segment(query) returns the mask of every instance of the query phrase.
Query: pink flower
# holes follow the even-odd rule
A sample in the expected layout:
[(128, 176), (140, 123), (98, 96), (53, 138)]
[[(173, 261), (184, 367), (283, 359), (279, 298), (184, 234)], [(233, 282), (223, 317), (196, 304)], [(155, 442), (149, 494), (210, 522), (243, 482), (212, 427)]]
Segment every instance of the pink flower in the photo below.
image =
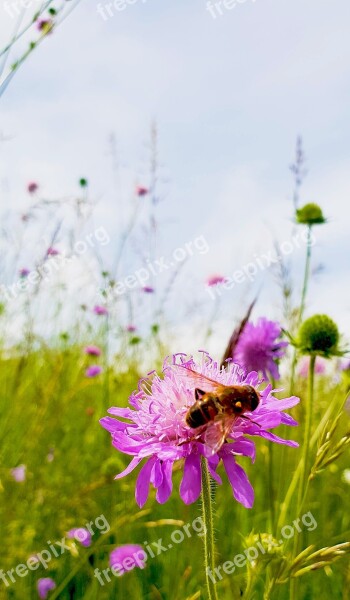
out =
[(22, 268), (19, 270), (19, 274), (21, 278), (25, 278), (29, 275), (30, 271), (30, 270), (26, 268)]
[(35, 182), (29, 182), (27, 186), (27, 190), (30, 194), (34, 194), (38, 189), (39, 187), (37, 183)]
[(107, 308), (101, 305), (95, 305), (93, 309), (93, 312), (97, 315), (107, 315), (108, 313), (108, 312)]
[(53, 247), (49, 247), (47, 250), (47, 256), (55, 256), (60, 254), (59, 250)]
[(136, 326), (130, 324), (130, 326), (129, 324), (126, 328), (127, 332), (132, 333), (136, 331), (137, 330)]
[(119, 576), (124, 574), (128, 571), (133, 570), (137, 566), (142, 569), (145, 567), (145, 562), (147, 558), (147, 554), (140, 545), (132, 544), (127, 544), (115, 548), (110, 554), (110, 565), (116, 572), (117, 570)]
[[(146, 459), (138, 475), (135, 493), (137, 503), (141, 507), (146, 503), (151, 483), (157, 491), (156, 498), (159, 503), (166, 503), (172, 492), (172, 471), (175, 461), (183, 460), (184, 470), (180, 490), (180, 495), (185, 504), (191, 504), (199, 498), (202, 486), (201, 473), (201, 458), (207, 461), (211, 476), (221, 485), (221, 479), (216, 471), (221, 460), (236, 500), (248, 508), (253, 507), (254, 491), (243, 468), (236, 462), (236, 456), (246, 456), (255, 459), (255, 443), (245, 436), (258, 436), (274, 442), (296, 447), (296, 442), (283, 439), (268, 431), (282, 424), (297, 425), (296, 421), (283, 411), (294, 406), (299, 402), (299, 398), (293, 397), (278, 399), (274, 397), (271, 384), (262, 389), (256, 371), (244, 376), (238, 365), (229, 363), (224, 370), (204, 352), (201, 364), (196, 363), (192, 358), (182, 354), (174, 355), (171, 363), (166, 359), (163, 368), (163, 379), (154, 372), (147, 378), (140, 380), (138, 390), (129, 398), (130, 408), (112, 407), (108, 412), (116, 418), (104, 417), (99, 423), (111, 433), (113, 446), (118, 450), (133, 457), (127, 468), (115, 478), (121, 478), (128, 474)], [(191, 428), (186, 421), (186, 415), (195, 402), (195, 389), (214, 391), (211, 380), (229, 386), (234, 385), (249, 386), (250, 394), (254, 391), (254, 399), (258, 393), (259, 402), (252, 411), (229, 421), (224, 437), (217, 421), (211, 421), (197, 428)], [(221, 443), (217, 444), (217, 433)]]
[(13, 478), (16, 482), (24, 482), (26, 479), (26, 469), (27, 469), (26, 465), (22, 464), (17, 467), (11, 469), (11, 474)]
[(38, 594), (41, 600), (45, 600), (48, 596), (49, 591), (50, 591), (56, 588), (56, 584), (52, 578), (42, 578), (37, 581), (37, 586)]
[(279, 340), (282, 332), (279, 323), (261, 317), (256, 324), (248, 322), (243, 329), (233, 353), (233, 360), (248, 371), (253, 371), (261, 372), (267, 380), (270, 374), (275, 379), (279, 379), (278, 360), (284, 356), (288, 342)]
[(140, 197), (142, 197), (148, 194), (149, 192), (148, 188), (147, 188), (143, 186), (136, 186), (136, 195)]
[(85, 372), (85, 376), (91, 378), (98, 376), (102, 371), (102, 368), (98, 365), (92, 365), (88, 367)]
[(67, 537), (70, 539), (74, 539), (83, 545), (83, 546), (88, 547), (91, 545), (92, 538), (90, 533), (87, 529), (83, 528), (73, 528), (67, 533)]
[(46, 35), (46, 34), (51, 33), (54, 25), (52, 20), (50, 19), (41, 19), (37, 21), (37, 29), (42, 33)]
[(155, 291), (153, 287), (149, 286), (145, 286), (142, 288), (143, 292), (150, 294), (155, 292), (153, 291)]
[(213, 286), (226, 282), (226, 277), (217, 274), (209, 277), (208, 278), (206, 282), (208, 286)]
[(92, 345), (87, 345), (84, 350), (85, 354), (92, 356), (100, 356), (101, 354), (101, 350), (98, 346)]
[[(299, 369), (299, 376), (306, 378), (308, 377), (310, 361), (310, 357), (308, 356), (304, 356), (300, 362)], [(324, 374), (326, 369), (326, 360), (321, 357), (316, 356), (315, 367), (315, 374)]]

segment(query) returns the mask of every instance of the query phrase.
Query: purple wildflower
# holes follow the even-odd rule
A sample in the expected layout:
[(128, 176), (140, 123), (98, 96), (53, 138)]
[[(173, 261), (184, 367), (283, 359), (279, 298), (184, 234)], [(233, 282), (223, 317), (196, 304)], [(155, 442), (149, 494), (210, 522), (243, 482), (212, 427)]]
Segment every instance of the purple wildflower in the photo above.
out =
[(150, 294), (155, 292), (153, 291), (155, 291), (153, 287), (149, 286), (145, 286), (142, 288), (143, 292)]
[(29, 275), (30, 271), (30, 270), (26, 268), (22, 268), (19, 270), (19, 274), (20, 278), (25, 278)]
[(47, 256), (56, 256), (60, 254), (59, 250), (53, 247), (49, 247), (47, 250)]
[(83, 546), (88, 547), (91, 545), (92, 537), (91, 539), (91, 534), (87, 529), (83, 528), (72, 528), (72, 529), (68, 531), (67, 536), (70, 539), (74, 539), (82, 544)]
[(30, 194), (34, 194), (38, 189), (39, 186), (38, 185), (36, 182), (29, 182), (27, 186), (27, 190)]
[(222, 283), (226, 282), (226, 277), (216, 274), (209, 277), (208, 278), (206, 282), (208, 286), (212, 287)]
[[(256, 371), (244, 376), (239, 366), (230, 362), (224, 370), (206, 354), (204, 352), (202, 363), (197, 365), (192, 358), (182, 354), (173, 356), (173, 362), (165, 361), (162, 379), (154, 372), (146, 379), (141, 379), (137, 391), (130, 396), (130, 408), (113, 407), (108, 410), (110, 414), (128, 421), (105, 417), (101, 419), (101, 425), (111, 433), (113, 446), (120, 451), (133, 457), (127, 468), (115, 478), (120, 478), (128, 474), (140, 464), (143, 459), (148, 459), (140, 470), (136, 485), (135, 498), (141, 508), (147, 501), (150, 483), (157, 489), (156, 498), (159, 503), (165, 503), (172, 493), (172, 469), (175, 461), (184, 459), (184, 471), (179, 495), (186, 504), (195, 503), (201, 492), (201, 457), (206, 459), (211, 476), (221, 485), (221, 480), (216, 470), (222, 460), (236, 500), (250, 508), (254, 500), (254, 491), (243, 468), (237, 463), (235, 457), (242, 455), (255, 459), (255, 444), (245, 435), (258, 436), (271, 441), (297, 447), (297, 443), (283, 439), (267, 431), (281, 424), (296, 425), (296, 421), (282, 411), (297, 404), (300, 399), (293, 397), (277, 400), (273, 395), (272, 385), (267, 385), (264, 389), (260, 389), (261, 382)], [(208, 426), (192, 429), (187, 425), (185, 418), (187, 411), (194, 403), (194, 390), (198, 385), (188, 368), (225, 385), (245, 384), (254, 386), (260, 395), (260, 402), (253, 414), (254, 421), (249, 418), (250, 413), (244, 418), (238, 418), (233, 422), (224, 442), (217, 451), (207, 441), (206, 433)]]
[(56, 588), (56, 584), (52, 578), (42, 578), (37, 581), (37, 588), (40, 599), (45, 600), (46, 600), (47, 597), (49, 592), (50, 591)]
[(148, 194), (149, 192), (148, 188), (144, 186), (139, 185), (137, 186), (136, 187), (136, 192), (137, 196), (142, 197)]
[(22, 464), (17, 467), (11, 469), (11, 474), (13, 478), (16, 482), (24, 482), (26, 479), (26, 465)]
[[(299, 367), (299, 375), (304, 378), (308, 377), (310, 361), (310, 357), (309, 356), (305, 356), (301, 361)], [(314, 369), (315, 374), (324, 374), (326, 369), (326, 360), (321, 357), (316, 356), (315, 367), (315, 371)]]
[(98, 346), (94, 345), (87, 345), (84, 350), (85, 354), (92, 356), (100, 356), (101, 354), (101, 350)]
[(107, 315), (108, 313), (108, 311), (106, 307), (101, 305), (95, 305), (93, 309), (93, 312), (97, 315)]
[(136, 326), (130, 324), (130, 325), (127, 326), (126, 329), (127, 332), (132, 333), (136, 331), (137, 330)]
[(277, 339), (281, 336), (281, 328), (278, 323), (262, 317), (258, 321), (256, 325), (252, 323), (248, 322), (245, 326), (233, 354), (233, 360), (248, 371), (254, 371), (261, 372), (266, 380), (270, 374), (275, 380), (280, 378), (277, 361), (284, 356), (288, 342)]
[(95, 377), (101, 373), (102, 372), (102, 368), (98, 365), (92, 365), (88, 367), (85, 372), (85, 376), (91, 378)]
[(145, 567), (145, 562), (147, 558), (147, 554), (140, 545), (132, 544), (126, 544), (128, 545), (123, 545), (116, 548), (110, 553), (110, 565), (114, 571), (118, 571), (118, 576), (125, 574), (125, 572), (130, 571), (137, 566), (142, 569)]

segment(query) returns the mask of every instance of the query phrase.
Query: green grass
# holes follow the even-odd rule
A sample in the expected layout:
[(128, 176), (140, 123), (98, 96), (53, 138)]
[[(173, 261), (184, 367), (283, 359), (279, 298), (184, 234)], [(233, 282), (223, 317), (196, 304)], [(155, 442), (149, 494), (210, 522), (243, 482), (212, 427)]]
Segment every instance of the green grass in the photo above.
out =
[[(27, 355), (9, 358), (4, 353), (0, 360), (0, 528), (2, 540), (0, 548), (0, 568), (6, 571), (28, 560), (29, 556), (47, 548), (47, 541), (61, 540), (70, 528), (83, 526), (103, 513), (111, 528), (104, 536), (95, 528), (92, 547), (86, 549), (79, 545), (51, 561), (47, 570), (42, 567), (11, 584), (7, 589), (0, 580), (0, 598), (19, 600), (37, 598), (36, 582), (39, 577), (53, 577), (58, 587), (48, 598), (100, 600), (114, 598), (178, 600), (204, 598), (203, 545), (201, 538), (195, 534), (150, 560), (144, 570), (137, 569), (101, 587), (94, 576), (94, 568), (107, 568), (109, 553), (115, 546), (126, 543), (150, 543), (162, 538), (166, 546), (173, 530), (181, 528), (176, 522), (191, 523), (200, 513), (200, 503), (187, 507), (179, 498), (180, 468), (174, 474), (174, 492), (166, 505), (158, 505), (152, 492), (144, 509), (140, 512), (134, 498), (136, 472), (118, 481), (112, 478), (129, 463), (129, 458), (120, 454), (111, 446), (110, 436), (98, 423), (110, 405), (126, 406), (130, 392), (137, 386), (138, 374), (133, 362), (125, 372), (117, 361), (114, 370), (95, 379), (85, 379), (84, 372), (87, 363), (80, 348), (50, 349), (44, 347)], [(254, 509), (246, 510), (233, 499), (230, 487), (223, 473), (223, 485), (214, 489), (217, 564), (231, 560), (244, 549), (244, 538), (252, 531), (262, 534), (269, 531), (268, 462), (268, 444), (258, 439), (256, 464), (250, 466), (247, 458), (239, 461), (246, 467), (256, 495)], [(304, 512), (312, 511), (318, 527), (308, 534), (308, 542), (318, 548), (346, 541), (350, 536), (349, 485), (342, 481), (341, 474), (348, 465), (348, 456), (344, 455), (312, 481)], [(343, 558), (327, 568), (309, 573), (302, 578), (299, 590), (300, 599), (347, 599), (350, 582), (349, 558)], [(274, 445), (274, 487), (278, 502), (282, 501), (302, 451)], [(341, 385), (322, 379), (317, 384), (314, 423), (316, 427), (333, 398), (345, 395)], [(246, 571), (242, 568), (224, 577), (218, 586), (219, 599), (239, 598), (239, 590), (246, 587)], [(28, 466), (26, 482), (16, 483), (11, 476), (10, 469), (22, 463)], [(267, 572), (265, 564), (255, 587), (256, 600), (263, 599)], [(295, 412), (303, 421), (303, 401), (306, 397), (306, 384), (299, 382), (297, 393), (303, 400)], [(288, 584), (277, 586), (272, 598), (282, 600), (289, 599)], [(285, 525), (291, 525), (296, 515), (294, 496)], [(290, 430), (291, 439), (302, 439), (302, 427)], [(349, 425), (348, 415), (344, 412), (340, 428), (345, 432)], [(293, 545), (290, 541), (282, 552), (288, 553)], [(175, 520), (165, 524), (164, 519)]]

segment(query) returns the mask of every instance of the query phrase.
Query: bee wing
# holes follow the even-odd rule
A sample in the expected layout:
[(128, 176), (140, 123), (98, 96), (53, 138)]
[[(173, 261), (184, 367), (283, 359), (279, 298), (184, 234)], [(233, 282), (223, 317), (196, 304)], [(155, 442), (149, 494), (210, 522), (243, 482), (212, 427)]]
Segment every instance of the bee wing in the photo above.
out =
[(204, 436), (205, 444), (211, 448), (212, 454), (214, 454), (218, 452), (224, 443), (231, 430), (233, 424), (236, 418), (237, 417), (223, 417), (219, 416), (216, 420), (208, 425)]
[(194, 388), (199, 388), (206, 392), (211, 391), (217, 391), (226, 386), (195, 371), (182, 365), (173, 365), (169, 368), (176, 369), (176, 375), (180, 377), (185, 384), (192, 383)]

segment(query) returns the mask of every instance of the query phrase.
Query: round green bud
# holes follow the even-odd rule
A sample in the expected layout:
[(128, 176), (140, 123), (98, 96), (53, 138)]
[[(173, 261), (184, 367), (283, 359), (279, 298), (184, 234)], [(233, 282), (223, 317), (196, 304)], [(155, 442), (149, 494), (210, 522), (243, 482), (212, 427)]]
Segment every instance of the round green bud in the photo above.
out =
[(79, 181), (80, 186), (83, 188), (87, 187), (88, 183), (87, 179), (85, 178), (81, 178)]
[(314, 315), (305, 321), (301, 326), (299, 332), (299, 344), (300, 349), (303, 354), (309, 354), (322, 355), (326, 357), (336, 354), (339, 337), (338, 327), (332, 319), (326, 315)]
[(297, 223), (309, 225), (322, 224), (326, 222), (326, 220), (323, 215), (321, 208), (317, 204), (313, 203), (309, 203), (301, 208), (296, 210), (296, 219)]

